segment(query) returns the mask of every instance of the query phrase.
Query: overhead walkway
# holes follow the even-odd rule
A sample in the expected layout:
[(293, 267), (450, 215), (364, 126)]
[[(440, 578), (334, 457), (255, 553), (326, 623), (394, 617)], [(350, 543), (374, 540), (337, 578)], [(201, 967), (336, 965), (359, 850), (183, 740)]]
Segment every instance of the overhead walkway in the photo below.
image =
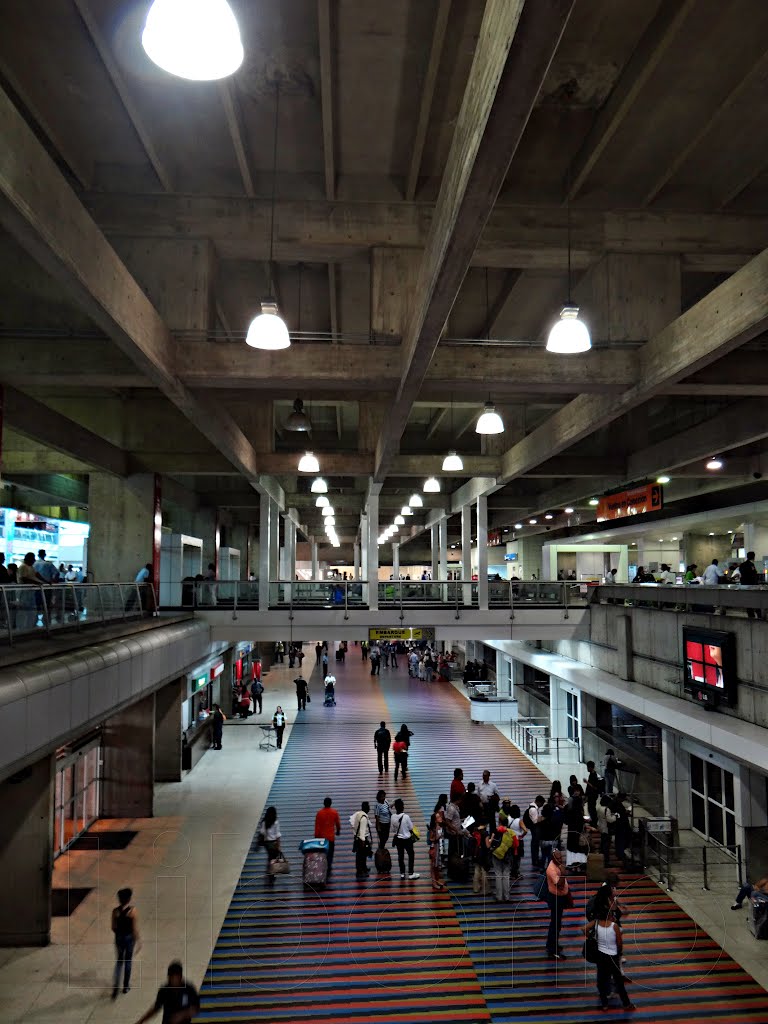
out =
[[(453, 687), (410, 680), (403, 663), (374, 678), (354, 646), (336, 671), (338, 705), (328, 710), (315, 698), (305, 712), (299, 712), (267, 801), (277, 807), (292, 874), (279, 877), (273, 890), (264, 886), (265, 854), (253, 843), (215, 946), (204, 983), (202, 1020), (213, 1022), (348, 1022), (517, 1022), (521, 1024), (582, 1024), (596, 1020), (626, 1020), (622, 1009), (598, 1013), (593, 969), (579, 957), (584, 904), (596, 885), (574, 885), (576, 909), (566, 914), (562, 937), (568, 959), (557, 964), (544, 956), (547, 909), (530, 897), (533, 876), (525, 857), (523, 877), (507, 906), (473, 894), (469, 885), (452, 885), (448, 894), (431, 891), (425, 842), (416, 845), (417, 882), (401, 882), (399, 875), (356, 882), (348, 816), (383, 785), (390, 800), (401, 795), (422, 833), (438, 793), (447, 791), (454, 767), (463, 766), (467, 782), (489, 767), (501, 791), (522, 805), (550, 785), (542, 773), (494, 728), (469, 724), (466, 701)], [(623, 898), (631, 910), (626, 920), (626, 952), (637, 1021), (763, 1024), (768, 1018), (768, 994), (666, 895), (643, 876), (623, 876)], [(312, 833), (314, 812), (330, 794), (342, 820), (331, 885), (321, 895), (303, 892), (297, 843)], [(383, 718), (394, 732), (405, 721), (413, 732), (408, 780), (400, 783), (377, 773), (371, 734)], [(319, 680), (311, 680), (314, 695), (319, 695)]]

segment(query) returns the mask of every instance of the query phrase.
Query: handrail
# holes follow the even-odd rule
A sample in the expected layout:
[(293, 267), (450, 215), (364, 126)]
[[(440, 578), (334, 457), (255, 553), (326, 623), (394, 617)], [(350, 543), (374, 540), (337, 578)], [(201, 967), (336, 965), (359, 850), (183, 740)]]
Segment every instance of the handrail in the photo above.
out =
[(603, 584), (590, 587), (592, 601), (603, 604), (639, 606), (647, 609), (670, 610), (708, 614), (713, 611), (723, 614), (739, 611), (756, 614), (757, 619), (766, 617), (764, 613), (768, 612), (768, 585), (715, 584), (691, 584), (629, 583), (625, 584)]
[(156, 615), (158, 610), (157, 596), (151, 583), (123, 583), (117, 581), (97, 584), (72, 582), (45, 584), (0, 584), (1, 599), (0, 604), (0, 642), (12, 646), (18, 639), (34, 635), (49, 638), (53, 633), (68, 629), (80, 630), (84, 628), (103, 625), (111, 621), (125, 622), (130, 618), (141, 618)]

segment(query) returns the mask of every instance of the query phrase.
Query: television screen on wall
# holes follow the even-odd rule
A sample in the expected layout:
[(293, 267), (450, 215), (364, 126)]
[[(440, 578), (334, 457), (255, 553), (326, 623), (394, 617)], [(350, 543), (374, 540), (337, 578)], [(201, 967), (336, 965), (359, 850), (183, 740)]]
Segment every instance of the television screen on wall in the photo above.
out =
[(685, 682), (684, 687), (686, 693), (698, 702), (711, 706), (723, 705), (732, 706), (736, 705), (738, 681), (736, 674), (735, 638), (733, 633), (689, 627), (683, 627), (683, 643)]

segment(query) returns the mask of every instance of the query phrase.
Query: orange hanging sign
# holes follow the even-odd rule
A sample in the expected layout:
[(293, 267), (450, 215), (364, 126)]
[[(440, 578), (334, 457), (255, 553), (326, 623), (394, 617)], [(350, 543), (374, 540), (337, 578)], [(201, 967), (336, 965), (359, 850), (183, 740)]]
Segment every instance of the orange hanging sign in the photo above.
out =
[(663, 506), (663, 493), (661, 485), (655, 484), (649, 484), (603, 497), (599, 501), (598, 508), (597, 521), (616, 520), (653, 511), (661, 510)]

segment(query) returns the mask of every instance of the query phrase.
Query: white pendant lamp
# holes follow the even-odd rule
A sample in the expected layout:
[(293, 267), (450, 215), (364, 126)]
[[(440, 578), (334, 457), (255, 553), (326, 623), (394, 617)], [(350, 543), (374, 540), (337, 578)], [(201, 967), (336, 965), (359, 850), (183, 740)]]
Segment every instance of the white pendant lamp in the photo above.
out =
[(415, 492), (410, 497), (408, 503), (411, 508), (419, 508), (423, 507), (423, 501), (422, 496)]
[(303, 401), (299, 398), (295, 398), (293, 405), (293, 410), (286, 420), (283, 429), (294, 432), (311, 432), (312, 428), (309, 418), (303, 408)]
[(262, 313), (254, 318), (248, 329), (246, 342), (249, 346), (259, 349), (273, 351), (290, 347), (290, 336), (284, 321), (279, 315), (278, 306), (273, 296), (272, 276), (274, 239), (275, 198), (279, 99), (279, 82), (276, 87), (273, 147), (273, 159), (269, 255), (267, 266), (267, 285), (270, 296), (261, 302)]
[(559, 319), (552, 328), (549, 334), (546, 346), (547, 351), (559, 354), (577, 354), (591, 350), (591, 340), (589, 331), (585, 323), (578, 318), (579, 307), (568, 303), (562, 308)]
[(463, 461), (456, 451), (451, 450), (445, 457), (442, 466), (442, 470), (446, 472), (454, 472), (463, 470)]
[(434, 477), (430, 477), (423, 483), (423, 491), (426, 493), (439, 493), (441, 489), (439, 481)]
[(304, 473), (315, 473), (319, 472), (319, 462), (312, 452), (306, 452), (301, 458), (298, 465), (298, 471)]
[(325, 519), (326, 530), (327, 529), (335, 527), (335, 516), (330, 516)]
[(232, 75), (242, 64), (244, 52), (237, 20), (227, 0), (154, 0), (149, 10), (142, 36), (142, 44), (146, 53), (155, 64), (169, 73), (188, 80), (209, 81), (221, 79)]
[(404, 505), (401, 509), (400, 516), (409, 516), (413, 515), (413, 511), (409, 505)]
[(571, 269), (571, 224), (570, 191), (567, 206), (567, 273), (568, 299), (561, 310), (559, 319), (550, 330), (546, 346), (547, 351), (558, 354), (578, 354), (591, 349), (591, 340), (589, 331), (585, 323), (579, 319), (579, 307), (570, 299), (572, 278)]
[(333, 507), (330, 504), (322, 508), (321, 513), (324, 518), (334, 516), (335, 512)]
[(706, 462), (706, 469), (710, 471), (717, 471), (722, 469), (724, 464), (723, 460), (721, 456), (714, 456)]
[(311, 486), (311, 493), (319, 494), (323, 494), (327, 493), (328, 489), (326, 481), (321, 477), (317, 477), (313, 482)]
[(394, 519), (394, 524), (400, 526), (404, 525), (405, 524), (405, 520), (403, 516), (401, 515), (397, 515)]
[(329, 499), (324, 495), (320, 495), (316, 500), (315, 507), (319, 508), (323, 508), (329, 505)]
[(484, 412), (480, 415), (475, 428), (477, 433), (485, 435), (498, 434), (504, 432), (504, 425), (500, 415), (496, 411), (493, 403), (489, 401), (485, 403)]

